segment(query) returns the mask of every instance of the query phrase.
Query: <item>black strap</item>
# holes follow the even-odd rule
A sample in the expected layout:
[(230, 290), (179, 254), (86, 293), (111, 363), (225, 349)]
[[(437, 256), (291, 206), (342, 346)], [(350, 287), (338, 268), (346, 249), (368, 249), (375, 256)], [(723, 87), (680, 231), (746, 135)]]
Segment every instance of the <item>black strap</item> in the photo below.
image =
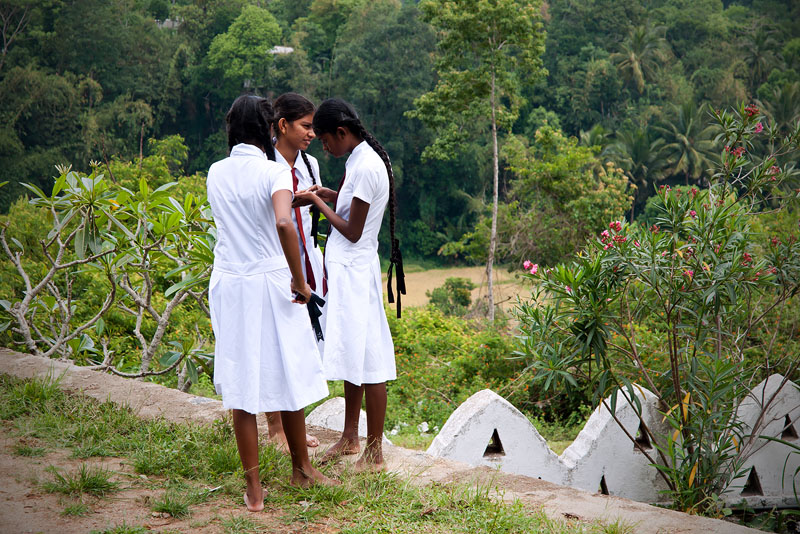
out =
[(397, 297), (397, 318), (401, 318), (401, 295), (406, 295), (406, 288), (404, 274), (402, 255), (399, 246), (399, 241), (395, 238), (392, 255), (387, 272), (387, 295), (389, 303), (395, 303), (395, 298), (392, 289), (392, 280), (393, 268), (396, 269), (397, 281), (396, 279)]
[(307, 308), (311, 323), (318, 342), (324, 340), (322, 329), (319, 320), (322, 314), (321, 307), (325, 306), (325, 301), (315, 293), (313, 291), (307, 304)]

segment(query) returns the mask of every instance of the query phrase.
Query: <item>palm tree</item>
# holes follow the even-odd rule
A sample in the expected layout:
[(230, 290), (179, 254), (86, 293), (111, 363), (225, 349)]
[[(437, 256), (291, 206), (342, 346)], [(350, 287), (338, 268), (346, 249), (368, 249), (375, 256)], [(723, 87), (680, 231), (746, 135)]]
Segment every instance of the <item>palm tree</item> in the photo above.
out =
[(646, 82), (654, 79), (660, 63), (667, 59), (667, 42), (663, 35), (664, 27), (651, 28), (647, 25), (634, 27), (624, 41), (620, 45), (619, 51), (609, 57), (615, 63), (620, 73), (627, 82), (633, 84), (640, 95), (643, 93)]
[(800, 82), (786, 82), (774, 88), (769, 97), (769, 99), (762, 102), (762, 107), (777, 126), (780, 132), (785, 135), (789, 133), (793, 126), (800, 118)]
[(742, 43), (742, 60), (747, 67), (750, 74), (750, 88), (753, 94), (759, 86), (764, 82), (771, 71), (779, 62), (779, 59), (775, 51), (781, 46), (773, 36), (776, 31), (765, 28), (763, 25), (759, 25), (749, 32), (745, 37)]
[(670, 110), (670, 119), (654, 129), (665, 141), (663, 148), (667, 161), (667, 174), (677, 175), (684, 174), (686, 186), (691, 181), (699, 182), (710, 166), (709, 158), (712, 152), (715, 127), (709, 124), (706, 104), (697, 107), (694, 102), (689, 101), (680, 106), (672, 106)]
[(664, 140), (660, 138), (655, 138), (650, 130), (641, 126), (634, 126), (618, 130), (614, 143), (609, 147), (609, 154), (618, 166), (626, 172), (632, 184), (636, 187), (634, 207), (640, 205), (653, 193), (653, 189), (656, 183), (666, 177), (664, 172), (667, 162), (664, 150)]

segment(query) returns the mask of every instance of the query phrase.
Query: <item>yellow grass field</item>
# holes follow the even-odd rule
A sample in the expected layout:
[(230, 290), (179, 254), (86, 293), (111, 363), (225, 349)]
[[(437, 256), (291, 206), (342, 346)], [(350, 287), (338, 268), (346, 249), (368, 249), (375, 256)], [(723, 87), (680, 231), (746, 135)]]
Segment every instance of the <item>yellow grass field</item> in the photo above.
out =
[[(485, 266), (463, 266), (428, 270), (406, 273), (407, 295), (403, 297), (403, 307), (424, 306), (429, 302), (426, 292), (443, 285), (447, 278), (454, 277), (468, 278), (478, 286), (472, 292), (473, 303), (486, 298), (487, 294), (487, 283)], [(514, 272), (510, 273), (504, 266), (493, 270), (495, 298), (495, 302), (505, 310), (512, 308), (516, 302), (517, 295), (524, 297), (529, 295), (529, 282)], [(521, 267), (517, 272), (522, 274)], [(386, 276), (384, 272), (384, 285)]]

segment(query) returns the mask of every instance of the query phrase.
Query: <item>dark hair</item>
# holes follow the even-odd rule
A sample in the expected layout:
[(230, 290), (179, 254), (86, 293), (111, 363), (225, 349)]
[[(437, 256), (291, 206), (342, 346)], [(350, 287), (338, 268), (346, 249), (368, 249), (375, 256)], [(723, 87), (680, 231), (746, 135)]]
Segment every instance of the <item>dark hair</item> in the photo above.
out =
[(275, 160), (274, 149), (271, 142), (270, 126), (273, 116), (273, 108), (269, 101), (265, 98), (250, 94), (246, 94), (238, 97), (233, 103), (226, 115), (226, 128), (228, 139), (229, 152), (236, 144), (245, 143), (260, 146), (271, 160)]
[[(280, 136), (280, 132), (278, 124), (282, 118), (289, 122), (293, 122), (305, 116), (315, 112), (315, 107), (312, 102), (303, 96), (292, 92), (281, 94), (273, 104), (273, 118), (272, 123), (273, 131), (276, 137)], [(314, 246), (318, 246), (318, 227), (320, 215), (319, 209), (314, 206), (310, 208), (312, 218), (311, 235), (314, 241)], [(307, 155), (304, 151), (300, 151), (301, 156), (309, 173), (313, 184), (319, 184), (310, 163)]]
[(390, 194), (389, 203), (391, 249), (390, 262), (387, 273), (387, 294), (389, 303), (394, 303), (394, 297), (391, 286), (393, 266), (396, 267), (397, 279), (396, 285), (398, 293), (397, 300), (397, 317), (401, 317), (401, 294), (406, 294), (402, 257), (398, 241), (395, 236), (396, 206), (396, 199), (394, 183), (394, 176), (390, 159), (387, 153), (380, 143), (365, 129), (353, 107), (342, 99), (332, 98), (324, 101), (316, 111), (313, 121), (313, 127), (316, 134), (335, 133), (339, 127), (347, 128), (350, 132), (367, 142), (370, 147), (378, 154), (385, 164), (389, 180), (389, 190)]

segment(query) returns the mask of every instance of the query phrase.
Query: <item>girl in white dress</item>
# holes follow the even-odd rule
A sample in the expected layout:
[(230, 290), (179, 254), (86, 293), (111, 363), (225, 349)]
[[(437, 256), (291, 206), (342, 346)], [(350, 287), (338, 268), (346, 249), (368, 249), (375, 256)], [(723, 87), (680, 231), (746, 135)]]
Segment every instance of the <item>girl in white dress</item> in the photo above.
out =
[[(305, 152), (315, 135), (312, 126), (312, 122), (315, 108), (312, 102), (297, 93), (284, 93), (273, 102), (273, 114), (272, 131), (274, 135), (275, 161), (282, 163), (289, 167), (292, 173), (294, 191), (303, 190), (319, 184), (319, 166), (317, 160)], [(291, 214), (300, 235), (299, 246), (304, 275), (312, 291), (322, 294), (323, 264), (323, 256), (318, 246), (316, 232), (320, 213), (314, 206), (294, 207)], [(281, 447), (287, 446), (279, 411), (266, 413), (269, 429), (269, 439)], [(315, 437), (308, 434), (306, 441), (309, 447), (317, 447), (320, 441)], [(320, 308), (324, 315), (325, 308)]]
[[(296, 194), (296, 202), (310, 202), (319, 209), (332, 224), (325, 252), (328, 291), (326, 336), (323, 359), (326, 378), (330, 380), (344, 380), (346, 409), (344, 429), (340, 440), (325, 453), (323, 461), (359, 452), (358, 420), (362, 399), (366, 395), (367, 428), (368, 434), (366, 448), (356, 464), (356, 470), (383, 470), (384, 466), (381, 446), (387, 399), (385, 382), (396, 378), (394, 348), (383, 305), (380, 266), (378, 255), (378, 235), (387, 203), (390, 211), (391, 259), (389, 270), (389, 302), (394, 301), (391, 288), (392, 268), (397, 266), (398, 317), (400, 313), (399, 294), (405, 293), (401, 257), (397, 241), (394, 236), (395, 200), (392, 168), (386, 151), (363, 126), (354, 109), (341, 99), (329, 99), (322, 103), (314, 115), (313, 126), (326, 151), (337, 158), (350, 153), (338, 192), (316, 185), (306, 192)], [(326, 202), (334, 203), (334, 210), (327, 206)]]
[(258, 434), (255, 414), (262, 411), (281, 411), (293, 465), (291, 484), (302, 486), (333, 482), (310, 465), (305, 440), (304, 407), (328, 395), (328, 391), (307, 310), (295, 304), (307, 302), (311, 295), (301, 267), (297, 234), (291, 219), (292, 184), (290, 170), (283, 165), (268, 160), (264, 150), (272, 150), (269, 131), (272, 109), (267, 99), (245, 94), (236, 99), (226, 117), (230, 156), (211, 165), (207, 180), (207, 191), (217, 230), (214, 265), (209, 286), (209, 298), (212, 326), (216, 338), (214, 380), (217, 393), (222, 395), (224, 408), (232, 409), (234, 430), (247, 484), (244, 501), (250, 511), (263, 510), (263, 492), (258, 471)]

